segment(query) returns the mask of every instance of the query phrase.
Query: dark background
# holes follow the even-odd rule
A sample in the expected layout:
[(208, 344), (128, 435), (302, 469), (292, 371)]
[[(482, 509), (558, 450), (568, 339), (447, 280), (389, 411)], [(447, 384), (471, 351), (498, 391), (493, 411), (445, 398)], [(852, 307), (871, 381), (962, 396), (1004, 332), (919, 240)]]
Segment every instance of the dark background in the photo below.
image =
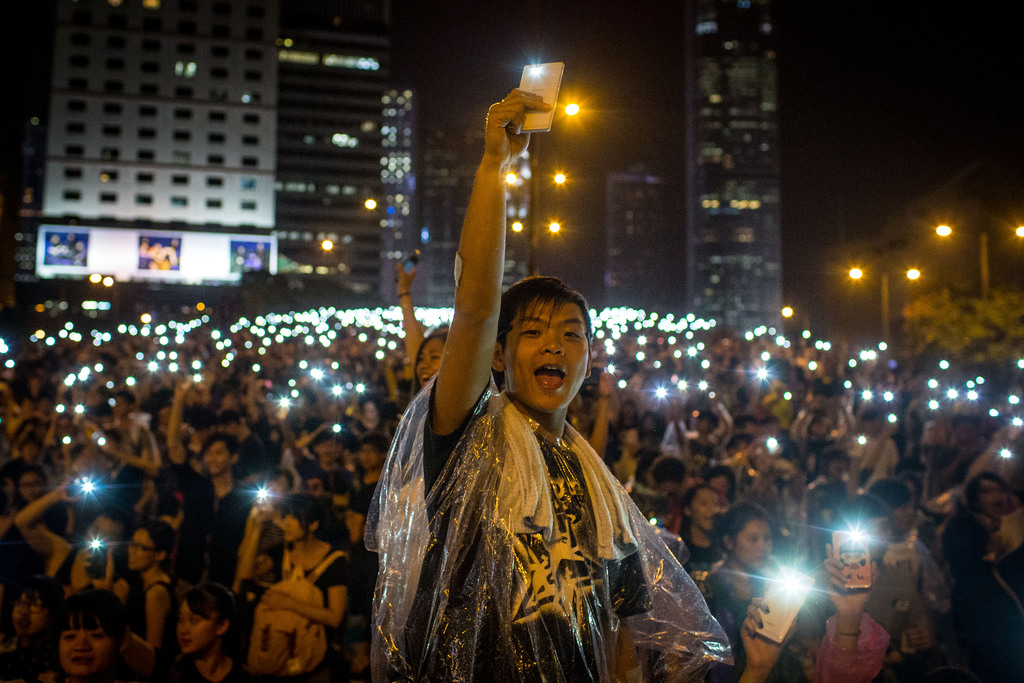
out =
[[(785, 301), (816, 313), (828, 304), (819, 296), (843, 265), (835, 263), (836, 246), (878, 235), (905, 206), (974, 161), (987, 159), (1018, 178), (1024, 168), (1024, 140), (1020, 125), (1024, 95), (1019, 29), (1024, 11), (1000, 3), (826, 2), (807, 0), (780, 0), (775, 7), (780, 118)], [(462, 1), (394, 0), (392, 74), (397, 84), (416, 88), (420, 130), (481, 125), (486, 107), (516, 85), (525, 62), (565, 61), (564, 100), (575, 99), (585, 108), (578, 117), (558, 122), (539, 150), (545, 163), (563, 167), (570, 177), (561, 205), (565, 232), (542, 243), (541, 265), (544, 271), (563, 276), (592, 296), (599, 291), (603, 257), (604, 187), (606, 175), (642, 163), (668, 183), (671, 215), (682, 233), (681, 200), (684, 145), (683, 94), (683, 17), (679, 2), (495, 3)], [(29, 116), (44, 116), (53, 16), (48, 2), (4, 2), (0, 4), (0, 79), (5, 97), (0, 112), (0, 173), (18, 180), (21, 130)], [(909, 241), (928, 237), (913, 232)]]

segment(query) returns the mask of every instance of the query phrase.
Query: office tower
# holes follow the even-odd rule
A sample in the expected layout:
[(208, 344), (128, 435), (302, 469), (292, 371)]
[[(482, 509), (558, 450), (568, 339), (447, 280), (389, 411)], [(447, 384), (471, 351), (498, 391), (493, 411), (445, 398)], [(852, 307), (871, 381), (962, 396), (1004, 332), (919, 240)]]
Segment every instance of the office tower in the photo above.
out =
[(45, 278), (83, 278), (97, 273), (118, 279), (189, 283), (237, 281), (244, 270), (273, 270), (276, 244), (270, 233), (274, 220), (277, 73), (274, 43), (278, 18), (278, 0), (249, 0), (245, 2), (182, 0), (62, 0), (58, 2), (40, 227), (37, 236), (36, 274)]
[(666, 222), (662, 181), (641, 167), (634, 167), (628, 173), (609, 174), (606, 184), (606, 260), (604, 277), (605, 291), (605, 303), (610, 306), (630, 306), (671, 310), (683, 310), (685, 301), (678, 284), (681, 262), (671, 262), (672, 246), (665, 228)]
[[(290, 0), (282, 5), (281, 24), (276, 54), (279, 65), (276, 234), (282, 256), (282, 270), (331, 276), (341, 292), (377, 300), (380, 292), (381, 235), (386, 218), (382, 176), (382, 159), (387, 156), (382, 144), (383, 98), (387, 90), (390, 8), (388, 0), (354, 3), (320, 0)], [(323, 240), (330, 240), (331, 250), (322, 249)]]
[(687, 270), (689, 302), (696, 312), (743, 331), (778, 321), (781, 304), (781, 255), (775, 48), (770, 0), (695, 0), (689, 8), (687, 78), (688, 137), (686, 167)]
[[(381, 177), (384, 190), (384, 207), (380, 224), (382, 229), (382, 247), (380, 263), (380, 287), (384, 300), (398, 304), (397, 292), (394, 285), (395, 263), (422, 249), (429, 240), (429, 232), (417, 228), (415, 205), (416, 177), (414, 169), (416, 130), (413, 91), (392, 89), (385, 93), (382, 100), (383, 108), (382, 145), (383, 149)], [(421, 302), (427, 277), (417, 278), (412, 285), (416, 290), (412, 300)]]

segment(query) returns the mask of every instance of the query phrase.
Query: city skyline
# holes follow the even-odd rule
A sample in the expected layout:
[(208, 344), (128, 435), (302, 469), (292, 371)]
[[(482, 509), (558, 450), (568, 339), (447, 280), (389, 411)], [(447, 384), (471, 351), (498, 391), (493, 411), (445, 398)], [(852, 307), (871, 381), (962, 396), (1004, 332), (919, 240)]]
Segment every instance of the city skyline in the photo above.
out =
[[(1024, 91), (1021, 81), (1001, 75), (1018, 63), (1009, 31), (1016, 22), (1006, 9), (986, 8), (963, 17), (952, 9), (932, 7), (927, 11), (879, 3), (840, 8), (808, 2), (792, 2), (776, 9), (780, 92), (781, 192), (785, 302), (799, 307), (835, 269), (826, 260), (836, 245), (876, 233), (913, 198), (925, 194), (977, 158), (990, 158), (1019, 177), (1022, 142), (1015, 119)], [(580, 10), (527, 4), (519, 13), (454, 1), (431, 7), (399, 0), (392, 9), (393, 83), (416, 90), (420, 130), (478, 125), (487, 104), (516, 84), (523, 62), (545, 59), (566, 60), (565, 94), (582, 93), (584, 131), (557, 128), (543, 144), (577, 170), (569, 209), (576, 216), (542, 255), (542, 266), (592, 295), (601, 288), (601, 269), (585, 267), (603, 261), (603, 252), (592, 254), (603, 223), (603, 190), (607, 174), (626, 170), (632, 163), (644, 162), (673, 189), (682, 181), (665, 172), (682, 147), (682, 129), (675, 117), (682, 109), (680, 62), (682, 11), (666, 3), (641, 3), (626, 14), (605, 3)], [(19, 27), (4, 46), (7, 83), (29, 85), (49, 69), (38, 66), (39, 35), (51, 29), (36, 25), (44, 10), (20, 3), (3, 7), (5, 27)], [(23, 122), (43, 110), (28, 97), (16, 101), (3, 113), (5, 170), (16, 167)], [(569, 262), (565, 254), (584, 255)]]

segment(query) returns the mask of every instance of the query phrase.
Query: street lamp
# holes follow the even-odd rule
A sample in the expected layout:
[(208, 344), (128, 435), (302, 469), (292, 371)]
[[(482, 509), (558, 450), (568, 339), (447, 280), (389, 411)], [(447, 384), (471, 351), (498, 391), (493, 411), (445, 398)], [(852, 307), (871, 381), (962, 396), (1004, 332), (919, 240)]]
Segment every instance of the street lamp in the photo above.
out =
[[(882, 333), (883, 340), (888, 343), (890, 340), (891, 325), (890, 314), (890, 287), (889, 272), (883, 268), (879, 278), (880, 282)], [(907, 279), (913, 281), (918, 280), (921, 276), (921, 271), (916, 268), (909, 268), (905, 273)], [(855, 267), (849, 270), (848, 274), (851, 279), (856, 280), (862, 279), (865, 273), (861, 268)]]
[(561, 228), (560, 224), (554, 221), (549, 224), (548, 228), (551, 233), (558, 233)]
[(786, 306), (781, 309), (781, 315), (785, 318), (791, 318), (794, 314), (794, 308)]
[[(990, 292), (990, 271), (989, 248), (989, 237), (988, 232), (983, 230), (978, 234), (979, 244), (980, 293), (983, 300), (989, 298)], [(941, 225), (936, 227), (936, 233), (941, 237), (949, 237), (952, 233), (952, 229), (947, 225)], [(1024, 226), (1018, 226), (1015, 231), (1016, 237), (1024, 237)]]

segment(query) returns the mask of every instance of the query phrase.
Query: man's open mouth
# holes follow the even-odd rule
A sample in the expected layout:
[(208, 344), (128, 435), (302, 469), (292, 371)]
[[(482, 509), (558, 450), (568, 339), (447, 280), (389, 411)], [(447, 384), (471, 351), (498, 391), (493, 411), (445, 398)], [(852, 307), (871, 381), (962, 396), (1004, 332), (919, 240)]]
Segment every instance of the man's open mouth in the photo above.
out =
[(542, 388), (555, 389), (561, 387), (564, 382), (565, 376), (565, 372), (562, 368), (552, 365), (545, 365), (536, 369), (534, 374)]

